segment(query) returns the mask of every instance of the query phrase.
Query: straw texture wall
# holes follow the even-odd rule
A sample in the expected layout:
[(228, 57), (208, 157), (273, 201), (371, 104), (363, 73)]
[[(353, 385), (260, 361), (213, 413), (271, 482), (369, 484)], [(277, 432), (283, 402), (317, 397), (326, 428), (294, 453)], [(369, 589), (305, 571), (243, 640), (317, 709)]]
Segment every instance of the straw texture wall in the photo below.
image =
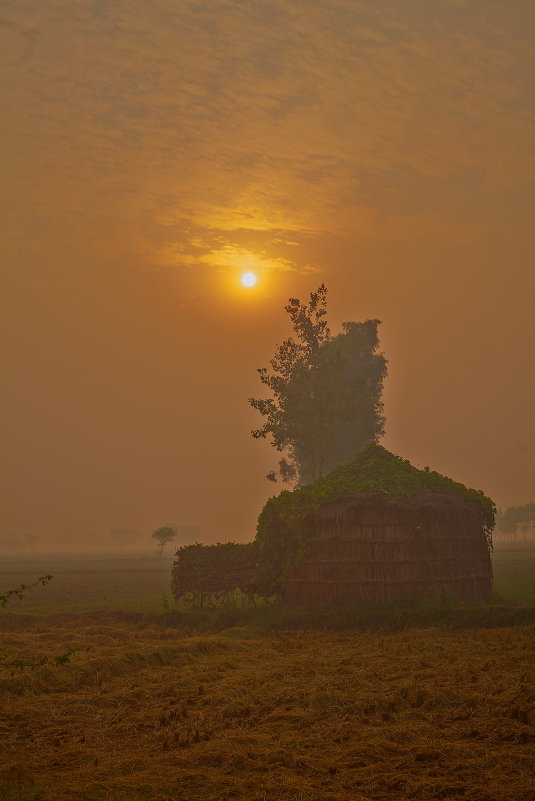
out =
[(303, 562), (286, 576), (284, 584), (284, 597), (287, 601), (304, 604), (325, 603), (345, 604), (374, 603), (431, 597), (469, 602), (483, 602), (488, 600), (492, 591), (492, 569), (489, 546), (478, 506), (453, 493), (423, 491), (410, 498), (399, 495), (366, 493), (338, 498), (325, 503), (306, 521), (310, 528), (310, 542)]

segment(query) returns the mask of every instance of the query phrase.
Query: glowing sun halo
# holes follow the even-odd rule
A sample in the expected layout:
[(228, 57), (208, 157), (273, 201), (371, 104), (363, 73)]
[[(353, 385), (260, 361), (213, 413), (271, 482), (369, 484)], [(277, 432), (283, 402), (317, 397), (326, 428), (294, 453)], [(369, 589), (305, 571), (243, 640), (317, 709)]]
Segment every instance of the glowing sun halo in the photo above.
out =
[(241, 275), (241, 283), (246, 287), (252, 287), (256, 284), (257, 280), (257, 276), (252, 272), (247, 272)]

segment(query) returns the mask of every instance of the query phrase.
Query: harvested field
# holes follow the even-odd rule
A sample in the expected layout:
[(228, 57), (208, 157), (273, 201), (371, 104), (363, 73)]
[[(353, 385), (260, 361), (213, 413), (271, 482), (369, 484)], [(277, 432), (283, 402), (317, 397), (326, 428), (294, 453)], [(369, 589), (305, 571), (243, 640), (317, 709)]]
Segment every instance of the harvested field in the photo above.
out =
[(204, 636), (158, 627), (157, 618), (111, 611), (79, 614), (28, 615), (7, 613), (0, 616), (1, 639), (10, 652), (35, 656), (43, 652), (60, 653), (70, 646), (78, 650), (70, 666), (11, 675), (5, 670), (0, 679), (0, 720), (3, 756), (0, 772), (0, 797), (8, 801), (60, 801), (106, 799), (113, 801), (224, 801), (346, 801), (449, 798), (476, 801), (527, 801), (534, 796), (534, 626), (460, 630), (442, 628), (412, 629), (391, 634), (295, 632), (261, 636), (244, 627)]

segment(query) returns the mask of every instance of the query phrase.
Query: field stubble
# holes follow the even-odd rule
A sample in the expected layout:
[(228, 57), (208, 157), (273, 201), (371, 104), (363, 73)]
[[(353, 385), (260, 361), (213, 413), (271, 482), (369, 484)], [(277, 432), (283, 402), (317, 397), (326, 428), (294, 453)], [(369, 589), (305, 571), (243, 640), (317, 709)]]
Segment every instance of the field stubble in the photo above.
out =
[(258, 635), (247, 628), (233, 628), (215, 635), (199, 636), (173, 628), (160, 628), (156, 618), (112, 611), (45, 615), (3, 614), (0, 618), (3, 642), (12, 652), (35, 656), (44, 651), (58, 653), (72, 645), (78, 650), (70, 666), (1, 676), (0, 728), (4, 762), (0, 773), (0, 797), (13, 801), (113, 800), (175, 801), (344, 801), (448, 798), (469, 801), (527, 801), (533, 797), (534, 678), (533, 627), (451, 630), (444, 628), (412, 629), (389, 634), (357, 632), (329, 633), (297, 631)]

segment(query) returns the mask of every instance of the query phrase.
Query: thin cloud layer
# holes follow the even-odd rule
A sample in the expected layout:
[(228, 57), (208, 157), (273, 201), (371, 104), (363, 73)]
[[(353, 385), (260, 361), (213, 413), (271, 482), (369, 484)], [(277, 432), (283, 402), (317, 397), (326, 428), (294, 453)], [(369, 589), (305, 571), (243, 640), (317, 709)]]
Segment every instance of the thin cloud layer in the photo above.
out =
[[(401, 172), (409, 183), (413, 174), (439, 182), (464, 172), (478, 173), (481, 192), (495, 192), (504, 186), (522, 186), (532, 172), (531, 123), (526, 82), (531, 55), (525, 23), (533, 19), (529, 4), (445, 3), (438, 6), (415, 0), (406, 4), (350, 2), (157, 2), (146, 4), (55, 1), (3, 5), (3, 26), (8, 67), (8, 162), (18, 217), (54, 218), (53, 228), (76, 238), (111, 240), (118, 250), (141, 229), (145, 238), (142, 257), (157, 261), (187, 246), (191, 226), (210, 238), (220, 235), (228, 248), (236, 245), (236, 231), (284, 233), (288, 238), (332, 233), (365, 241), (371, 238), (420, 236), (429, 227), (462, 236), (467, 224), (450, 208), (415, 207), (413, 216), (404, 213), (402, 193), (385, 208), (383, 193)], [(46, 242), (47, 231), (37, 233)]]

